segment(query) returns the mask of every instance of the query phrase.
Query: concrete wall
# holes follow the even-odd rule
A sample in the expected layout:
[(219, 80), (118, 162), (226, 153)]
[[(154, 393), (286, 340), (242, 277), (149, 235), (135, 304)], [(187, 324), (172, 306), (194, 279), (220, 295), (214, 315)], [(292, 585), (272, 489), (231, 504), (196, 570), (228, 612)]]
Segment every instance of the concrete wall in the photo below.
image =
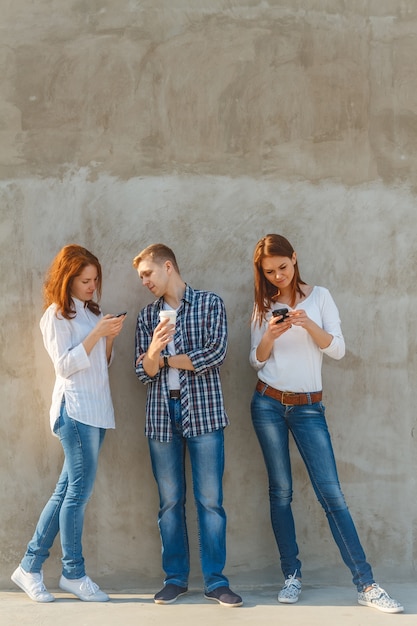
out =
[[(184, 278), (195, 287), (213, 289), (225, 298), (230, 326), (230, 347), (222, 375), (231, 426), (226, 431), (225, 505), (228, 513), (228, 572), (233, 582), (279, 582), (281, 578), (269, 518), (265, 469), (250, 421), (249, 404), (256, 377), (248, 364), (249, 320), (252, 303), (252, 251), (257, 240), (267, 232), (280, 232), (294, 242), (304, 280), (329, 287), (339, 307), (347, 345), (347, 357), (324, 365), (325, 400), (343, 487), (366, 551), (378, 578), (415, 576), (417, 521), (417, 436), (415, 407), (417, 302), (416, 293), (417, 84), (414, 77), (417, 52), (417, 4), (412, 0), (232, 0), (37, 0), (0, 0), (0, 96), (1, 326), (0, 586), (9, 587), (9, 574), (19, 561), (41, 509), (55, 483), (62, 460), (60, 445), (49, 432), (48, 414), (54, 371), (42, 344), (38, 323), (42, 311), (41, 290), (44, 271), (64, 243), (79, 242), (100, 256), (104, 271), (104, 312), (130, 311), (123, 334), (118, 340), (111, 379), (118, 428), (106, 437), (95, 492), (88, 509), (84, 542), (88, 573), (113, 589), (160, 584), (160, 544), (156, 524), (157, 498), (143, 433), (145, 393), (132, 368), (135, 315), (149, 300), (130, 264), (134, 255), (148, 243), (162, 241), (175, 248)], [(298, 456), (294, 454), (295, 512), (304, 571), (329, 582), (349, 580)], [(60, 570), (58, 541), (44, 570), (47, 583), (55, 587)], [(189, 503), (194, 579), (201, 584), (191, 491)]]

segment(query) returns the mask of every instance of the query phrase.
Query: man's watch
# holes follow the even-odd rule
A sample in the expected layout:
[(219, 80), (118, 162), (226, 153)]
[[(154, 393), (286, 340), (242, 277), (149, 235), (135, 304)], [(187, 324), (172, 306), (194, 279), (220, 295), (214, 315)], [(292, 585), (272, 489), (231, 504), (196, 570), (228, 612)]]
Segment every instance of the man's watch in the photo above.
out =
[(169, 356), (165, 355), (164, 354), (163, 359), (164, 368), (169, 368), (169, 364), (168, 359), (169, 361)]

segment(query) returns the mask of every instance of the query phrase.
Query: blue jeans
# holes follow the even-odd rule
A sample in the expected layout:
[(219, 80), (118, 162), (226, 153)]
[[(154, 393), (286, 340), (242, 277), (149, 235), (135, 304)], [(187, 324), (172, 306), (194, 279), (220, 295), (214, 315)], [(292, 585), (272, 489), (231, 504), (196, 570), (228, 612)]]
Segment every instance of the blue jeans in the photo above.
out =
[(56, 536), (60, 532), (62, 551), (62, 574), (69, 579), (78, 579), (85, 575), (84, 561), (81, 542), (86, 505), (92, 493), (96, 474), (99, 453), (105, 434), (105, 429), (89, 426), (76, 421), (69, 417), (63, 402), (61, 412), (53, 430), (60, 439), (65, 455), (63, 468), (53, 494), (41, 513), (34, 535), (29, 543), (24, 557), (21, 562), (22, 567), (26, 572), (36, 573), (40, 572), (43, 564), (47, 558)]
[(297, 576), (301, 577), (301, 563), (298, 557), (298, 549), (291, 505), (292, 497), (292, 481), (289, 448), (289, 433), (291, 433), (306, 467), (316, 495), (326, 514), (333, 537), (340, 551), (343, 560), (352, 573), (354, 583), (360, 591), (374, 582), (372, 571), (367, 561), (352, 519), (340, 487), (330, 435), (326, 423), (324, 407), (321, 402), (307, 405), (287, 406), (272, 398), (255, 391), (251, 404), (252, 420), (264, 457), (269, 479), (270, 508), (272, 525), (281, 559), (281, 567), (285, 578), (297, 571)]
[(223, 429), (190, 438), (183, 438), (181, 424), (181, 406), (179, 400), (170, 399), (170, 413), (174, 435), (170, 442), (162, 442), (148, 438), (153, 473), (158, 486), (160, 505), (158, 520), (162, 546), (162, 566), (165, 573), (165, 584), (171, 583), (183, 587), (187, 587), (190, 567), (189, 558), (189, 547), (186, 520), (185, 504), (186, 500), (185, 453), (188, 447), (191, 465), (194, 496), (197, 510), (199, 534), (200, 557), (205, 589), (207, 593), (221, 586), (228, 585), (228, 579), (222, 574), (226, 557), (226, 516), (222, 505), (223, 499), (222, 482), (224, 467), (224, 438)]

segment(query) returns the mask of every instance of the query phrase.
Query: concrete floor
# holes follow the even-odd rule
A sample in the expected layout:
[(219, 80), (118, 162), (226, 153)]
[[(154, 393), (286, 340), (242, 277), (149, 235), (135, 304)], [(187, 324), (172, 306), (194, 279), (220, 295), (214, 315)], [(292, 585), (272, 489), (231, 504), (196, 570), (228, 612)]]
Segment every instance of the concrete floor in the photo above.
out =
[(174, 604), (165, 606), (155, 605), (153, 601), (153, 593), (127, 592), (110, 593), (111, 601), (103, 604), (82, 602), (65, 593), (52, 590), (57, 601), (47, 604), (34, 603), (20, 590), (0, 592), (0, 625), (6, 626), (98, 626), (191, 626), (222, 626), (237, 624), (249, 624), (255, 626), (289, 623), (294, 626), (378, 626), (397, 623), (403, 626), (417, 626), (417, 582), (383, 583), (389, 593), (404, 605), (405, 612), (401, 614), (386, 614), (376, 610), (358, 605), (354, 588), (349, 586), (304, 585), (300, 601), (295, 605), (282, 605), (276, 601), (277, 589), (273, 587), (234, 588), (245, 599), (242, 608), (229, 609), (204, 599), (201, 590), (193, 588)]

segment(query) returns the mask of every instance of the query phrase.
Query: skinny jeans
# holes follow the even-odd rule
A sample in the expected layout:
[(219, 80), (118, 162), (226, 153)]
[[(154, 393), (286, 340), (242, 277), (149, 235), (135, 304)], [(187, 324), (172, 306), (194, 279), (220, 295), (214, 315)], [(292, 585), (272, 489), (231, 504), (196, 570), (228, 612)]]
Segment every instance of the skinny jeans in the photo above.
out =
[(372, 570), (367, 560), (350, 513), (341, 490), (330, 436), (325, 417), (325, 407), (321, 402), (295, 406), (286, 405), (255, 390), (251, 404), (251, 411), (254, 428), (262, 450), (268, 475), (271, 522), (280, 555), (282, 572), (286, 578), (294, 574), (301, 579), (301, 562), (298, 557), (299, 553), (291, 504), (293, 491), (289, 445), (289, 433), (291, 433), (306, 467), (315, 493), (326, 514), (330, 529), (344, 562), (351, 571), (353, 581), (359, 592), (374, 582)]
[(92, 494), (96, 475), (99, 453), (105, 434), (105, 429), (87, 425), (77, 421), (68, 416), (64, 401), (61, 406), (61, 411), (53, 430), (59, 438), (64, 451), (64, 464), (54, 491), (41, 514), (34, 533), (20, 565), (26, 572), (39, 573), (44, 562), (48, 557), (55, 538), (60, 533), (62, 552), (62, 575), (68, 579), (78, 579), (85, 575), (84, 559), (82, 553), (82, 535), (86, 505)]

